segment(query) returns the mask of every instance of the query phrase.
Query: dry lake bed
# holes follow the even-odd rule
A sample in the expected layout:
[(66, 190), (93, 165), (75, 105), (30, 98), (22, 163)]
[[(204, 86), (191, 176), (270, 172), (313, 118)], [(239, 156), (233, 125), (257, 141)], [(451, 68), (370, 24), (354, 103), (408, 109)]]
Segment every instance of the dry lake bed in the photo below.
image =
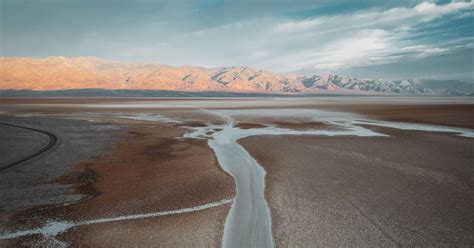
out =
[(273, 98), (2, 98), (0, 104), (0, 247), (37, 246), (106, 246), (223, 247), (414, 246), (474, 246), (474, 98), (382, 97), (284, 97)]

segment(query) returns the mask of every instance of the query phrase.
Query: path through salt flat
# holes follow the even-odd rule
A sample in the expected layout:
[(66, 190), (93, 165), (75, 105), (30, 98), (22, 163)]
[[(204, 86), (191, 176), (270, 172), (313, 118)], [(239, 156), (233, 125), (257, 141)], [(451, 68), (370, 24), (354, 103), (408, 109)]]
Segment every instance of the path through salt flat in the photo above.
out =
[[(161, 212), (130, 215), (91, 220), (81, 222), (53, 221), (40, 228), (1, 233), (0, 239), (7, 239), (38, 234), (54, 239), (59, 234), (77, 226), (154, 217), (192, 212), (232, 203), (231, 208), (225, 222), (223, 239), (222, 243), (223, 247), (270, 247), (274, 246), (272, 235), (270, 210), (264, 196), (266, 171), (258, 163), (237, 141), (242, 138), (261, 135), (304, 135), (327, 136), (360, 136), (364, 137), (381, 136), (388, 136), (364, 127), (365, 126), (378, 126), (406, 130), (452, 133), (459, 136), (474, 138), (474, 131), (469, 129), (420, 124), (369, 120), (354, 114), (330, 112), (311, 109), (280, 109), (222, 110), (215, 110), (211, 111), (202, 109), (202, 111), (223, 117), (225, 123), (221, 125), (209, 125), (202, 127), (188, 127), (191, 131), (184, 134), (184, 138), (208, 139), (209, 146), (214, 152), (221, 167), (235, 179), (237, 193), (234, 200), (227, 199), (194, 207)], [(318, 129), (298, 130), (269, 126), (261, 128), (240, 129), (234, 126), (234, 118), (239, 116), (297, 118), (310, 118), (316, 121), (339, 127), (335, 130), (322, 130)], [(170, 118), (148, 114), (144, 114), (122, 116), (118, 114), (117, 118), (127, 118), (140, 120), (164, 122), (180, 122)]]
[[(271, 225), (271, 216), (268, 205), (264, 197), (265, 183), (265, 171), (251, 155), (241, 146), (236, 142), (240, 139), (251, 136), (266, 135), (301, 135), (340, 136), (345, 135), (366, 137), (387, 135), (374, 131), (359, 125), (367, 125), (382, 126), (399, 129), (444, 132), (454, 133), (460, 136), (469, 137), (474, 137), (474, 131), (466, 129), (417, 124), (413, 124), (367, 120), (360, 120), (358, 116), (352, 114), (321, 111), (317, 110), (261, 110), (257, 109), (249, 110), (216, 110), (212, 111), (201, 109), (204, 111), (222, 117), (226, 123), (222, 125), (211, 125), (193, 128), (194, 130), (185, 134), (185, 138), (206, 138), (210, 147), (214, 151), (220, 165), (224, 170), (234, 177), (236, 185), (237, 193), (225, 222), (223, 239), (222, 243), (223, 247), (274, 247)], [(271, 126), (260, 128), (241, 129), (234, 126), (234, 120), (232, 116), (260, 117), (274, 116), (290, 118), (311, 117), (316, 121), (340, 127), (336, 130), (295, 130)]]

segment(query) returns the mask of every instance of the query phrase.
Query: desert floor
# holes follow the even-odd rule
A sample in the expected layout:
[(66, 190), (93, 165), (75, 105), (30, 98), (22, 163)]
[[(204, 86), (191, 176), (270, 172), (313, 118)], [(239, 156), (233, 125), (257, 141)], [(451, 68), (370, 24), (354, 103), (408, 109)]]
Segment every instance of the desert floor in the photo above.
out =
[[(253, 130), (270, 127), (281, 128), (279, 135), (253, 135), (237, 141), (258, 163), (266, 171), (264, 197), (270, 210), (273, 241), (276, 246), (315, 246), (474, 245), (474, 138), (458, 136), (455, 132), (410, 130), (360, 123), (354, 125), (386, 136), (358, 137), (352, 135), (286, 134), (284, 130), (337, 132), (345, 130), (337, 121), (345, 119), (383, 121), (428, 124), (474, 132), (474, 100), (470, 98), (320, 97), (314, 98), (136, 99), (0, 99), (0, 122), (19, 126), (0, 125), (0, 187), (0, 246), (62, 246), (73, 245), (96, 246), (179, 246), (218, 247), (222, 244), (224, 225), (236, 193), (234, 178), (222, 168), (208, 142), (214, 135), (222, 131), (226, 116), (233, 119), (234, 129)], [(40, 152), (49, 143), (48, 136), (22, 127), (45, 131), (57, 137), (57, 142), (48, 151)], [(205, 130), (199, 138), (188, 138), (186, 134), (196, 130)], [(13, 163), (40, 151), (38, 156), (10, 167)], [(12, 237), (7, 235), (23, 230), (31, 233)], [(72, 227), (62, 228), (60, 223), (77, 223)]]

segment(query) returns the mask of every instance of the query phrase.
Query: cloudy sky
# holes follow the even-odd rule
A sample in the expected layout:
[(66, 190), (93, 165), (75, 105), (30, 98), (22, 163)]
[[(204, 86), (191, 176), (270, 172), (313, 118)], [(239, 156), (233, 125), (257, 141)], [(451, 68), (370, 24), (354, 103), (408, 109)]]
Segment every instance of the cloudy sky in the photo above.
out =
[(409, 78), (453, 78), (474, 81), (474, 3), (469, 1), (366, 0), (300, 1), (295, 0), (193, 1), (182, 0), (164, 1), (138, 0), (134, 1), (64, 0), (0, 0), (0, 55), (5, 56), (28, 56), (35, 57), (58, 56), (92, 56), (127, 61), (149, 61), (172, 65), (196, 65), (208, 67), (242, 65), (279, 72), (293, 72), (308, 74), (330, 71), (353, 76), (394, 79)]

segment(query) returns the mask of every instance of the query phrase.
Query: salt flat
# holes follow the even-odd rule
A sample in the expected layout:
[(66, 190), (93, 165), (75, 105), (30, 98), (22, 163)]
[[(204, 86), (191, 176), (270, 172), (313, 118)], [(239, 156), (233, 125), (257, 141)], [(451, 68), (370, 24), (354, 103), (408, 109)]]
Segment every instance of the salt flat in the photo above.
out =
[[(180, 246), (188, 245), (238, 247), (307, 246), (318, 245), (327, 246), (432, 245), (437, 244), (464, 245), (473, 243), (471, 225), (473, 194), (472, 174), (473, 127), (471, 122), (474, 104), (471, 98), (320, 97), (316, 98), (173, 99), (105, 99), (2, 99), (1, 120), (45, 129), (58, 133), (61, 139), (67, 141), (68, 137), (39, 119), (46, 118), (59, 122), (70, 122), (85, 127), (112, 127), (107, 133), (109, 148), (92, 155), (85, 154), (76, 159), (62, 162), (62, 170), (34, 187), (51, 189), (51, 185), (63, 185), (81, 193), (82, 197), (65, 205), (55, 201), (24, 207), (13, 207), (2, 215), (0, 243), (6, 245), (57, 242), (74, 245), (136, 244), (147, 245), (156, 244)], [(51, 221), (92, 224), (69, 227), (51, 237), (42, 235), (7, 238), (7, 234), (46, 227)], [(54, 155), (57, 162), (68, 153), (57, 153), (53, 150), (46, 156), (21, 166), (38, 166), (47, 170), (51, 162), (41, 163)], [(25, 149), (18, 156), (40, 144), (36, 139), (24, 140)], [(8, 170), (9, 178), (24, 178), (24, 174), (32, 171)], [(76, 135), (77, 141), (86, 144), (91, 138)], [(124, 219), (119, 216), (144, 216), (139, 218)], [(134, 236), (129, 241), (121, 239), (125, 235)], [(61, 150), (72, 149), (62, 143)]]

